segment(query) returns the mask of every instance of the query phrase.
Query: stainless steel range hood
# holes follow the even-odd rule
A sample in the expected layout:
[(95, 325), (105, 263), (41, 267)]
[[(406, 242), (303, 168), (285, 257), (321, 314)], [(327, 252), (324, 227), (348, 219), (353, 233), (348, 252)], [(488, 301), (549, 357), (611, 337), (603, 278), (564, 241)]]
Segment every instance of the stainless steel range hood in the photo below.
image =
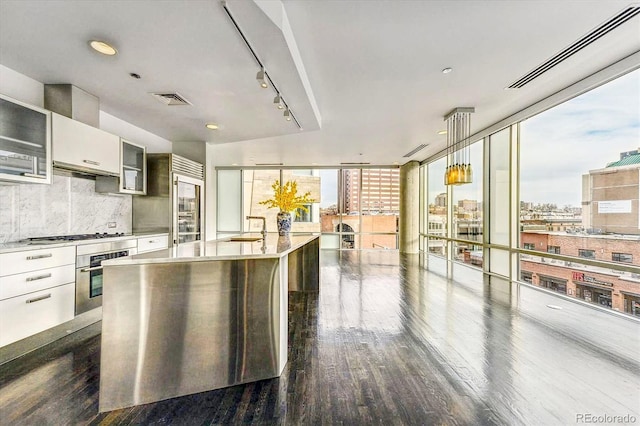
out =
[(44, 89), (44, 107), (49, 110), (70, 118), (84, 123), (94, 127), (99, 128), (99, 98), (77, 87), (70, 84), (45, 84)]

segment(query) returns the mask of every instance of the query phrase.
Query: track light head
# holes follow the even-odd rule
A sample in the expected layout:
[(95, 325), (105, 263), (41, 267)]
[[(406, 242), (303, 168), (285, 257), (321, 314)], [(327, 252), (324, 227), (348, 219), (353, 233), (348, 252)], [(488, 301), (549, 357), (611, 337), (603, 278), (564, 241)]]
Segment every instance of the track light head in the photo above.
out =
[(284, 102), (281, 95), (278, 93), (274, 98), (273, 103), (276, 104), (277, 108), (280, 109), (284, 109)]
[(268, 86), (266, 79), (266, 75), (267, 76), (265, 71), (264, 68), (260, 68), (262, 69), (257, 73), (256, 78), (262, 88), (267, 88)]
[(291, 115), (290, 111), (287, 107), (284, 112), (284, 116), (287, 121), (291, 121), (292, 118)]

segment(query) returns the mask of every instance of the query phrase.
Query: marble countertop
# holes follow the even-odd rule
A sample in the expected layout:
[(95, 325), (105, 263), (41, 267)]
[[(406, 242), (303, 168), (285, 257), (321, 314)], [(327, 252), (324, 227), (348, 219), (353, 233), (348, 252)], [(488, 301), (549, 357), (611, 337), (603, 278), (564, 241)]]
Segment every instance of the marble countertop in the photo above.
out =
[(58, 247), (75, 246), (89, 244), (93, 244), (97, 242), (101, 242), (125, 240), (134, 239), (142, 237), (149, 237), (167, 235), (169, 234), (166, 232), (154, 232), (150, 233), (138, 233), (126, 235), (118, 237), (90, 239), (89, 240), (41, 242), (20, 241), (4, 243), (0, 244), (0, 253), (6, 253), (30, 250), (45, 249)]
[[(176, 247), (126, 257), (103, 262), (103, 266), (120, 265), (129, 265), (191, 261), (224, 260), (230, 260), (254, 258), (267, 258), (282, 257), (310, 242), (319, 238), (320, 234), (293, 234), (287, 237), (282, 237), (275, 233), (268, 233), (264, 242), (260, 240), (251, 242), (239, 241), (231, 241), (231, 238), (181, 244)], [(241, 234), (241, 237), (261, 237), (260, 233)]]

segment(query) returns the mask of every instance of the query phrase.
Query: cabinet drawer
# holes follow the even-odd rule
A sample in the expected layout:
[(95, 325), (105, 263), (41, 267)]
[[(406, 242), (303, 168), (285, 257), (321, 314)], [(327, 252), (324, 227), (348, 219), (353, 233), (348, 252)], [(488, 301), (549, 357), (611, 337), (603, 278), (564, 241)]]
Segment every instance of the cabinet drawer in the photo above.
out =
[(30, 250), (0, 254), (0, 276), (4, 276), (59, 266), (71, 264), (75, 265), (75, 246), (69, 246), (67, 247), (61, 247), (44, 249)]
[(35, 271), (18, 274), (14, 274), (9, 276), (0, 277), (0, 300), (14, 297), (50, 288), (69, 283), (75, 283), (75, 265), (65, 265), (59, 267), (43, 269)]
[(0, 301), (0, 347), (9, 344), (70, 320), (74, 318), (75, 286), (74, 282), (64, 285), (37, 292)]
[(141, 253), (156, 250), (164, 249), (168, 248), (168, 234), (162, 236), (146, 237), (142, 237), (137, 239), (137, 253)]

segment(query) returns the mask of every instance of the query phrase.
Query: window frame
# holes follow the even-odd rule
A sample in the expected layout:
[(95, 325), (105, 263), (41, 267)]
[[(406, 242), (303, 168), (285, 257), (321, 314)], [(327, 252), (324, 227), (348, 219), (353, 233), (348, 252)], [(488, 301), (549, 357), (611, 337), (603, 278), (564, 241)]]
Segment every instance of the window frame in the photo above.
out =
[[(578, 257), (588, 259), (596, 259), (596, 255), (595, 250), (589, 249), (578, 249)], [(590, 253), (589, 255), (585, 255), (586, 253)]]

